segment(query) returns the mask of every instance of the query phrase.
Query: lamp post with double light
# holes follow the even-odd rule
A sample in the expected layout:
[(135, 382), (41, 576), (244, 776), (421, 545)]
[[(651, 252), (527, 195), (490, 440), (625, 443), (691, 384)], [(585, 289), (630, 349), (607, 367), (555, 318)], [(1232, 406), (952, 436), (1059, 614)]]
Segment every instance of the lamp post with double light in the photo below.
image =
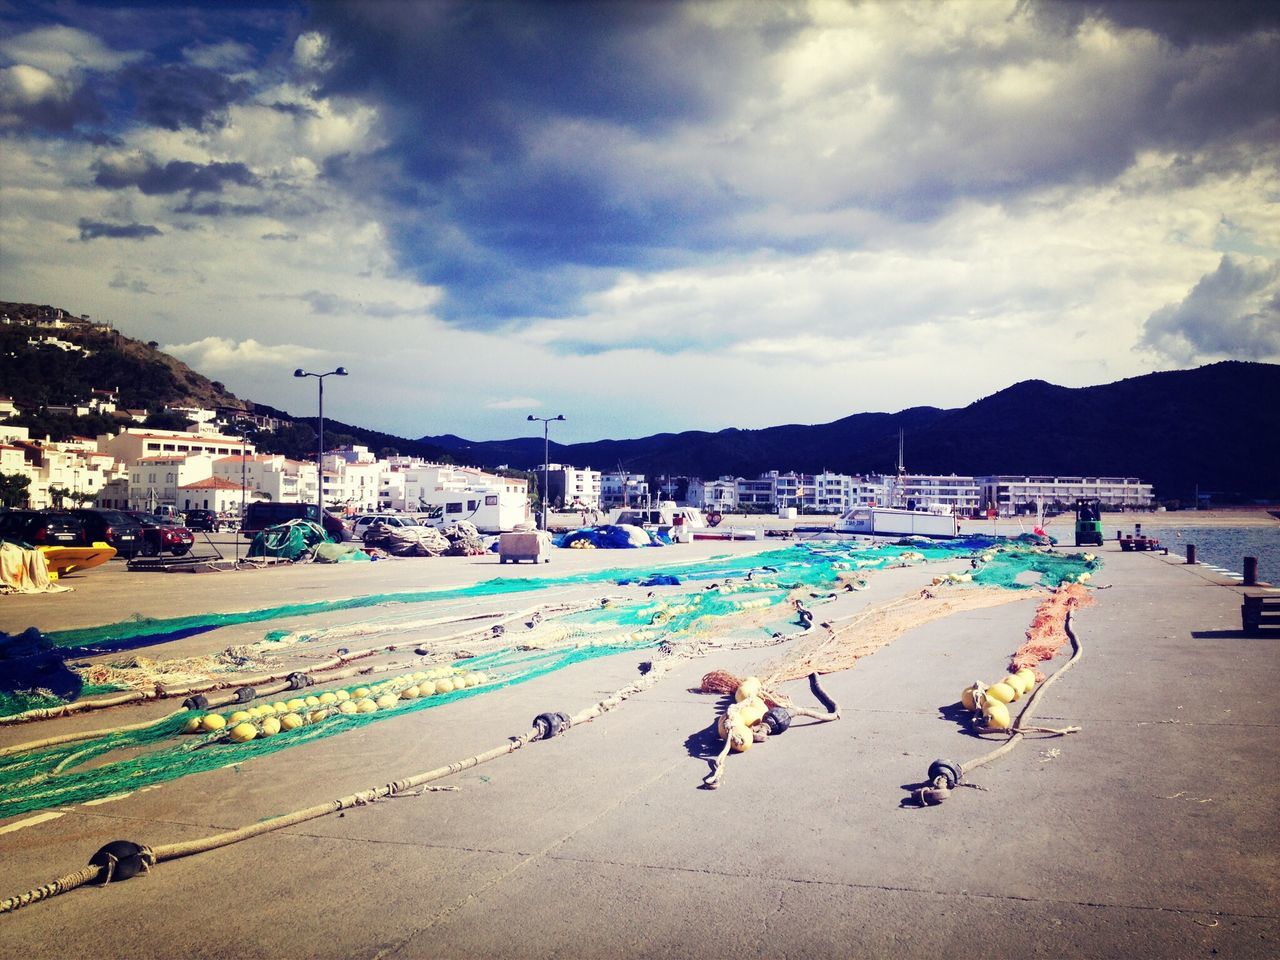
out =
[(548, 527), (548, 521), (547, 517), (548, 509), (549, 479), (549, 423), (555, 421), (565, 421), (565, 415), (561, 414), (554, 417), (536, 417), (532, 415), (527, 415), (527, 420), (531, 422), (544, 422), (544, 459), (542, 501), (542, 528), (544, 532)]
[(323, 399), (324, 389), (324, 378), (331, 376), (347, 376), (348, 372), (345, 368), (340, 366), (334, 370), (324, 373), (309, 372), (299, 368), (294, 371), (295, 378), (316, 377), (318, 382), (318, 439), (319, 443), (317, 467), (317, 501), (320, 511), (318, 522), (323, 523), (324, 513), (323, 484), (324, 428)]

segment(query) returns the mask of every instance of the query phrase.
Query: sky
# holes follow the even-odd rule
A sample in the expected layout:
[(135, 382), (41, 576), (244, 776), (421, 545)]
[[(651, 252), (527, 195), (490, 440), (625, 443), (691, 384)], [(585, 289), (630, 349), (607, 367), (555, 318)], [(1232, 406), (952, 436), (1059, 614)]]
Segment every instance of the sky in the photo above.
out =
[(450, 433), (481, 441), (542, 433), (527, 417), (564, 415), (552, 439), (574, 442), (686, 430), (828, 422), (857, 412), (962, 406), (1023, 379), (1082, 386), (1227, 359), (1280, 361), (1280, 3), (994, 0), (967, 2), (484, 2), (99, 2), (0, 0), (0, 299), (59, 305), (152, 341), (242, 397), (312, 416), (316, 381), (294, 379), (293, 369), (350, 371), (325, 383), (325, 416), (409, 437)]

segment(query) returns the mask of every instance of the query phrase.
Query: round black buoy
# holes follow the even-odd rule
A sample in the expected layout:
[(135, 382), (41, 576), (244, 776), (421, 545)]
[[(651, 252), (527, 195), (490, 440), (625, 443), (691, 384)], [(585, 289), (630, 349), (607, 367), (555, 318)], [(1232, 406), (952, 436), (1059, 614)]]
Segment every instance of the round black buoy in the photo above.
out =
[(960, 765), (946, 759), (936, 759), (929, 765), (927, 778), (930, 783), (936, 783), (941, 779), (948, 790), (953, 788), (961, 781), (962, 773)]
[(104, 845), (89, 860), (90, 865), (108, 868), (103, 883), (126, 880), (146, 870), (153, 859), (150, 849), (131, 841), (117, 840)]

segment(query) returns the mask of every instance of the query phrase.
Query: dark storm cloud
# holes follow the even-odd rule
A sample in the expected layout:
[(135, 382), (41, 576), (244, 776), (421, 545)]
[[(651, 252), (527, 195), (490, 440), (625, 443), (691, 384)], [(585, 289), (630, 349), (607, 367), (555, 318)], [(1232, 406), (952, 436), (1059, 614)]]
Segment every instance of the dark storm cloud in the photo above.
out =
[[(449, 286), (452, 296), (445, 309), (481, 322), (526, 312), (549, 291), (558, 303), (575, 294), (573, 284), (544, 271), (655, 263), (700, 200), (642, 196), (634, 204), (619, 198), (597, 168), (609, 158), (585, 156), (576, 170), (530, 155), (528, 140), (541, 126), (562, 118), (610, 124), (656, 139), (679, 125), (705, 122), (763, 80), (753, 72), (763, 56), (802, 24), (783, 10), (753, 30), (722, 30), (683, 18), (681, 5), (664, 3), (565, 4), (444, 2), (428, 4), (376, 3), (324, 4), (315, 7), (316, 25), (335, 38), (334, 63), (323, 92), (353, 95), (379, 103), (394, 141), (391, 151), (406, 182), (383, 176), (370, 178), (360, 164), (335, 164), (326, 172), (360, 189), (374, 185), (393, 206), (412, 206), (412, 220), (430, 219), (444, 226), (442, 242), (405, 223), (397, 235), (417, 237), (402, 250), (426, 278)], [(446, 238), (460, 228), (467, 240), (459, 245)]]
[(218, 201), (200, 204), (196, 204), (190, 200), (175, 209), (175, 213), (209, 217), (257, 216), (265, 213), (267, 209), (265, 205), (251, 204), (231, 204)]
[(112, 223), (82, 219), (78, 223), (81, 242), (104, 238), (133, 239), (144, 239), (163, 234), (156, 226), (137, 223), (125, 224)]
[[(792, 227), (792, 222), (845, 210), (871, 210), (895, 222), (924, 223), (945, 215), (960, 200), (1009, 203), (1038, 188), (1109, 182), (1149, 149), (1186, 153), (1194, 178), (1206, 162), (1245, 170), (1274, 147), (1276, 102), (1280, 101), (1280, 38), (1265, 28), (1275, 18), (1232, 3), (1025, 4), (1014, 16), (1033, 26), (997, 43), (975, 34), (957, 42), (919, 42), (893, 27), (878, 41), (888, 52), (863, 74), (829, 63), (832, 81), (801, 101), (786, 99), (768, 58), (806, 36), (812, 14), (804, 5), (746, 5), (716, 19), (717, 4), (460, 2), (323, 3), (315, 6), (313, 26), (330, 36), (333, 66), (321, 91), (377, 104), (390, 144), (380, 156), (331, 160), (325, 173), (383, 208), (402, 261), (423, 279), (445, 287), (444, 314), (457, 322), (480, 326), (572, 308), (583, 293), (608, 283), (619, 268), (643, 270), (694, 262), (704, 253), (771, 249), (802, 253), (865, 239), (823, 226)], [(890, 107), (884, 135), (840, 166), (815, 163), (821, 141), (862, 120), (852, 106), (867, 89)], [(1116, 48), (1098, 48), (1080, 37), (1090, 17), (1112, 23)], [(735, 142), (751, 171), (731, 183)], [(1024, 94), (1008, 76), (1026, 76)], [(577, 128), (592, 132), (575, 145)]]
[(143, 122), (173, 131), (185, 128), (201, 129), (224, 124), (227, 107), (247, 96), (249, 89), (246, 83), (232, 79), (215, 70), (186, 63), (136, 65), (125, 70), (122, 76), (123, 87), (135, 98), (135, 116)]
[(93, 91), (82, 87), (71, 90), (64, 90), (33, 100), (22, 97), (7, 85), (0, 81), (0, 128), (17, 127), (59, 134), (71, 132), (78, 127), (100, 123), (104, 116), (102, 105)]
[(1180, 303), (1167, 306), (1153, 313), (1146, 322), (1141, 345), (1154, 350), (1178, 362), (1192, 362), (1209, 357), (1259, 359), (1280, 356), (1280, 262), (1245, 260), (1228, 255), (1223, 257), (1215, 271), (1204, 276)]
[(146, 195), (161, 195), (185, 192), (192, 194), (221, 192), (224, 185), (255, 186), (259, 181), (244, 164), (237, 162), (218, 162), (199, 164), (186, 161), (174, 161), (161, 165), (152, 159), (100, 160), (94, 164), (96, 184), (107, 189), (123, 189), (135, 187)]
[(1212, 41), (1227, 39), (1256, 31), (1280, 27), (1280, 5), (1270, 0), (1105, 0), (1057, 0), (1057, 2), (1036, 4), (1042, 16), (1076, 26), (1089, 17), (1107, 20), (1120, 26), (1148, 30), (1181, 45), (1207, 40)]

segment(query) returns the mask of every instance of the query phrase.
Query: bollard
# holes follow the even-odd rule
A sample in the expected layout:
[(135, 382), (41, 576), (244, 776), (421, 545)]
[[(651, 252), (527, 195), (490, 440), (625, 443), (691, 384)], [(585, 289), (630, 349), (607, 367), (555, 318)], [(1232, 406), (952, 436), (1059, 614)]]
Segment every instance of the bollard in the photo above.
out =
[(1243, 586), (1255, 586), (1257, 583), (1257, 569), (1258, 561), (1256, 557), (1246, 556), (1243, 559)]
[(1123, 531), (1121, 530), (1117, 530), (1117, 535), (1116, 540), (1119, 541), (1124, 538), (1123, 537)]
[(1187, 544), (1186, 549), (1186, 564), (1197, 564), (1196, 555), (1196, 549), (1195, 545)]

